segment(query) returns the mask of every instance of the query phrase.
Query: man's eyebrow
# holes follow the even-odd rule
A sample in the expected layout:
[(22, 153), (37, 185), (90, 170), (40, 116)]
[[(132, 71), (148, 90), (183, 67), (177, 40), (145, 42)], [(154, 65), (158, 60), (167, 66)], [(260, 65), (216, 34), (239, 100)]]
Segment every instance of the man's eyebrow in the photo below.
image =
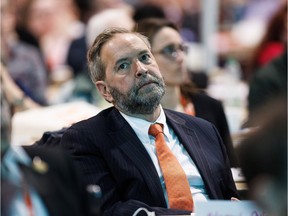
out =
[(150, 53), (150, 51), (148, 50), (144, 50), (140, 51), (138, 55), (147, 54), (145, 53)]
[[(129, 60), (131, 57), (126, 57), (118, 59), (115, 63), (115, 65), (117, 65), (122, 62)], [(149, 50), (144, 49), (144, 50), (139, 51), (137, 54), (137, 56), (147, 53), (149, 53)]]
[(118, 65), (120, 63), (128, 60), (128, 57), (124, 57), (126, 58), (121, 58), (116, 61), (115, 65)]

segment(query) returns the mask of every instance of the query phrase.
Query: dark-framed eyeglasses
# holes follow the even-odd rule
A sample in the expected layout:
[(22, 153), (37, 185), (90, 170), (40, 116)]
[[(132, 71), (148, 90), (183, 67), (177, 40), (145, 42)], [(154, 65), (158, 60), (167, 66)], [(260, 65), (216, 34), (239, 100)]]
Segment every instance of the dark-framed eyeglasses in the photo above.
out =
[(159, 51), (153, 52), (154, 54), (159, 53), (170, 59), (175, 60), (179, 56), (179, 52), (182, 52), (186, 54), (188, 53), (188, 46), (184, 44), (180, 44), (178, 45), (174, 44), (170, 44), (168, 45)]

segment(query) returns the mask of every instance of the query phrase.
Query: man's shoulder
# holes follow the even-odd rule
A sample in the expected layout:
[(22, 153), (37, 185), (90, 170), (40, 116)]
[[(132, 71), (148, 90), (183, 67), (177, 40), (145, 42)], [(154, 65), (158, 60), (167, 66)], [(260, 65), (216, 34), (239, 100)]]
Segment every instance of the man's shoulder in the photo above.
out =
[(71, 128), (78, 127), (82, 127), (87, 125), (87, 126), (91, 124), (99, 124), (97, 123), (105, 124), (105, 123), (109, 117), (117, 112), (117, 111), (114, 107), (110, 107), (101, 111), (94, 116), (91, 117), (87, 119), (82, 120), (73, 124), (71, 127)]
[(33, 160), (36, 158), (39, 158), (40, 162), (43, 161), (49, 163), (49, 166), (52, 166), (54, 170), (56, 167), (60, 167), (58, 168), (65, 166), (66, 162), (70, 160), (69, 155), (62, 149), (58, 147), (48, 147), (31, 145), (29, 146), (23, 146), (23, 148), (29, 157)]
[(46, 158), (55, 157), (60, 157), (61, 159), (61, 155), (65, 154), (61, 148), (57, 147), (53, 147), (45, 148), (45, 147), (32, 144), (33, 145), (23, 146), (22, 147), (25, 151), (30, 157), (38, 156), (42, 156)]
[(179, 123), (186, 124), (191, 124), (189, 123), (196, 124), (202, 124), (206, 125), (207, 124), (211, 124), (211, 123), (201, 118), (197, 117), (181, 112), (168, 109), (164, 109), (165, 114), (168, 120), (171, 121), (175, 121)]

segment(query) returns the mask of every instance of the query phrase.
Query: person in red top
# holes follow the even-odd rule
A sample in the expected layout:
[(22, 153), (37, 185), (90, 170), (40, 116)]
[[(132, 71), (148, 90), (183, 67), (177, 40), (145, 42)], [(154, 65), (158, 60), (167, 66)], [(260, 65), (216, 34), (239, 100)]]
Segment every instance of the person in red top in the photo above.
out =
[(280, 56), (284, 51), (287, 44), (287, 2), (285, 2), (283, 6), (279, 7), (278, 11), (272, 16), (267, 26), (266, 31), (261, 41), (255, 50), (254, 54), (251, 59), (249, 71), (249, 78), (253, 72), (260, 67), (268, 63), (272, 60)]

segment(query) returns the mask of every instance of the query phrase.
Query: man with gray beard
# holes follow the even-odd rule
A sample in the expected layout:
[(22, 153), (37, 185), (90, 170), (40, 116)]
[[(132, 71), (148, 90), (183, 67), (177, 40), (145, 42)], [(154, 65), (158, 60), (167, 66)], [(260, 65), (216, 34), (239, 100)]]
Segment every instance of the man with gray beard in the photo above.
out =
[(76, 123), (66, 131), (61, 141), (61, 145), (70, 152), (80, 167), (87, 184), (98, 184), (102, 190), (102, 209), (104, 215), (147, 215), (145, 211), (153, 212), (157, 215), (189, 215), (193, 210), (171, 207), (166, 182), (163, 176), (163, 171), (160, 167), (155, 148), (155, 138), (148, 133), (150, 125), (158, 123), (163, 129), (163, 134), (168, 147), (181, 166), (187, 179), (190, 197), (195, 201), (203, 201), (211, 199), (224, 199), (239, 198), (233, 180), (224, 146), (215, 127), (206, 121), (186, 114), (164, 109), (160, 106), (160, 101), (165, 92), (165, 84), (154, 57), (151, 52), (151, 48), (147, 38), (138, 33), (119, 28), (112, 28), (106, 30), (97, 37), (88, 52), (88, 61), (92, 80), (100, 93), (106, 101), (110, 102), (113, 106), (102, 111), (92, 118)]

